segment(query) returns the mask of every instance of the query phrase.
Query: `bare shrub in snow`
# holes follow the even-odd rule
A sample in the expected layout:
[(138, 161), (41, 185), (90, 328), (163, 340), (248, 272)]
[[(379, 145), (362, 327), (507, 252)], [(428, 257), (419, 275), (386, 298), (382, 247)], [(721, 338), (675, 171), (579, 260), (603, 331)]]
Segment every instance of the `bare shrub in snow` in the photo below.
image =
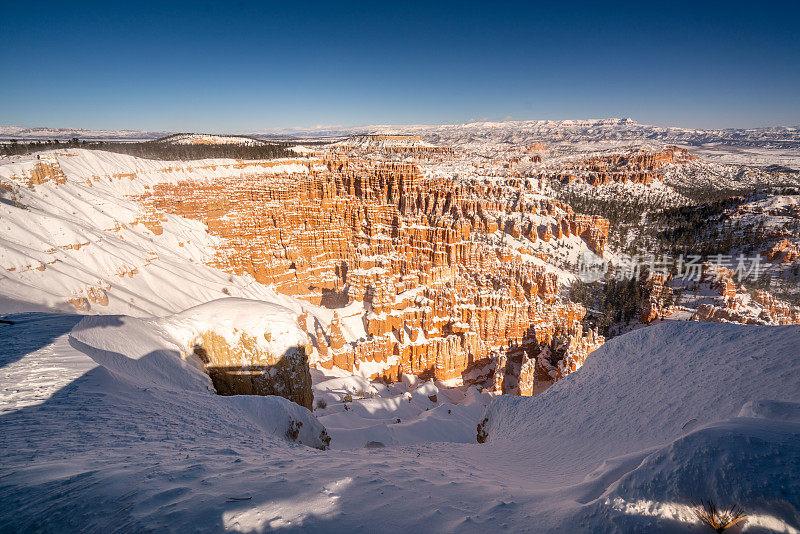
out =
[(297, 421), (293, 419), (290, 421), (288, 429), (286, 431), (286, 437), (291, 441), (296, 441), (300, 433), (300, 429), (303, 425), (302, 421)]
[(328, 434), (326, 429), (323, 429), (321, 432), (319, 437), (321, 442), (323, 443), (322, 447), (320, 447), (320, 450), (325, 450), (330, 447), (331, 438)]
[(484, 418), (477, 426), (477, 443), (485, 443), (488, 438), (488, 434), (485, 429), (485, 427), (488, 423), (488, 418)]

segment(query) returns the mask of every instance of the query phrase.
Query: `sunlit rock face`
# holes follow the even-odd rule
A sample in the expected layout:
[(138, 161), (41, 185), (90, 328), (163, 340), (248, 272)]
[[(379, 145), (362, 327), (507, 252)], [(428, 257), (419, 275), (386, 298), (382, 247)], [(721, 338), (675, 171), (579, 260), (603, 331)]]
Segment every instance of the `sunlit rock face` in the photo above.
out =
[(514, 344), (529, 345), (548, 343), (556, 331), (573, 331), (586, 312), (580, 305), (558, 301), (558, 274), (531, 262), (532, 253), (523, 246), (505, 246), (504, 239), (551, 242), (577, 236), (592, 250), (602, 255), (610, 228), (606, 219), (574, 213), (568, 205), (540, 195), (541, 182), (514, 175), (482, 180), (428, 173), (416, 163), (359, 156), (366, 149), (392, 154), (404, 150), (447, 159), (454, 151), (434, 147), (415, 139), (382, 136), (353, 140), (305, 162), (299, 171), (210, 180), (158, 184), (137, 199), (146, 207), (146, 220), (155, 225), (164, 212), (202, 221), (210, 234), (221, 238), (209, 263), (234, 274), (250, 273), (259, 283), (273, 284), (279, 292), (334, 309), (355, 301), (364, 305), (361, 321), (368, 338), (349, 342), (343, 337), (338, 315), (325, 331), (318, 325), (310, 327), (316, 365), (353, 371), (369, 366), (371, 377), (397, 380), (402, 372), (444, 380), (461, 379), (468, 370), (488, 363), (491, 351)]
[(668, 146), (663, 150), (656, 152), (646, 151), (630, 154), (615, 154), (594, 156), (561, 162), (552, 171), (544, 172), (541, 176), (567, 183), (575, 181), (583, 181), (595, 186), (599, 186), (613, 182), (622, 183), (628, 182), (646, 184), (663, 180), (664, 175), (663, 170), (664, 165), (685, 163), (698, 158), (691, 154), (687, 150), (673, 146)]
[(139, 198), (153, 221), (165, 212), (203, 221), (211, 234), (221, 238), (210, 264), (236, 274), (249, 273), (260, 283), (273, 284), (279, 292), (333, 308), (357, 301), (364, 304), (363, 326), (368, 338), (359, 342), (345, 342), (337, 315), (326, 332), (311, 331), (317, 364), (352, 371), (372, 363), (372, 377), (396, 380), (403, 373), (434, 377), (440, 380), (461, 379), (466, 370), (488, 363), (491, 350), (514, 343), (548, 343), (556, 330), (571, 331), (586, 313), (580, 305), (557, 302), (558, 274), (523, 260), (531, 254), (493, 241), (500, 237), (556, 240), (578, 235), (594, 251), (602, 253), (608, 233), (608, 221), (599, 217), (576, 214), (565, 204), (535, 195), (538, 184), (517, 178), (481, 181), (426, 175), (417, 164), (330, 155), (308, 161), (303, 171), (208, 182), (191, 181), (160, 184)]
[(225, 337), (210, 330), (202, 333), (197, 339), (192, 351), (204, 363), (217, 393), (221, 395), (275, 395), (283, 397), (309, 409), (313, 408), (313, 398), (311, 378), (305, 347), (292, 347), (286, 350), (282, 356), (260, 348), (256, 338), (242, 334), (237, 344), (230, 344)]
[(521, 366), (519, 382), (519, 396), (531, 396), (533, 392), (535, 377), (535, 359), (526, 359)]
[(184, 346), (187, 358), (195, 357), (202, 363), (211, 379), (216, 392), (221, 395), (275, 395), (283, 397), (309, 409), (313, 408), (313, 397), (308, 355), (308, 337), (301, 325), (303, 316), (277, 303), (235, 298), (224, 298), (200, 305), (162, 320), (162, 327)]

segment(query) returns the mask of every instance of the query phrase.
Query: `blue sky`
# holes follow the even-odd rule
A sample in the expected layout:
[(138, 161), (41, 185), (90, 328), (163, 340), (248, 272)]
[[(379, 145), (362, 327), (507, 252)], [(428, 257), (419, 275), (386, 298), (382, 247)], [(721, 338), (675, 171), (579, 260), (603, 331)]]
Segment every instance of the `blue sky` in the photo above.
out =
[(0, 66), (0, 124), (91, 128), (234, 132), (252, 132), (277, 127), (411, 123), (455, 123), (476, 120), (630, 117), (642, 123), (704, 128), (800, 125), (800, 7), (795, 3), (580, 3), (426, 2), (363, 3), (327, 2), (199, 2), (183, 3), (110, 2), (6, 3), (0, 24), (3, 60)]

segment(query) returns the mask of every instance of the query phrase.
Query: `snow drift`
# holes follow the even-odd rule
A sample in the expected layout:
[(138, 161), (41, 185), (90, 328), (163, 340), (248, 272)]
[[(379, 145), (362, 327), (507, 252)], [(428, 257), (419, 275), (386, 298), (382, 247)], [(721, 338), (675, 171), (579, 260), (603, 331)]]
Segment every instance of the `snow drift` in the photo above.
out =
[[(488, 443), (431, 443), (350, 450), (318, 450), (288, 442), (285, 425), (301, 420), (298, 440), (313, 445), (320, 425), (306, 409), (276, 397), (221, 397), (213, 395), (206, 375), (178, 356), (180, 348), (163, 322), (116, 316), (85, 319), (47, 349), (29, 350), (15, 363), (1, 361), (5, 375), (15, 375), (15, 388), (24, 389), (42, 371), (37, 362), (69, 371), (80, 365), (88, 370), (42, 401), (0, 415), (0, 493), (0, 530), (183, 531), (215, 532), (312, 531), (438, 531), (483, 532), (503, 529), (540, 532), (704, 532), (690, 511), (691, 500), (711, 499), (721, 506), (738, 503), (749, 516), (741, 530), (797, 532), (800, 491), (796, 474), (800, 465), (800, 328), (668, 322), (616, 338), (592, 354), (580, 370), (533, 398), (498, 397), (485, 412)], [(43, 336), (62, 316), (48, 315), (40, 321), (1, 327)], [(327, 385), (331, 398), (352, 388), (342, 381)], [(434, 388), (423, 383), (417, 404)], [(429, 418), (461, 417), (430, 410)]]
[[(245, 333), (275, 319), (277, 337), (284, 332), (286, 325), (272, 315), (262, 315), (265, 309), (273, 313), (282, 308), (275, 304), (237, 299), (224, 299), (203, 305), (176, 316), (151, 320), (145, 320), (123, 316), (87, 316), (77, 324), (69, 335), (69, 341), (72, 347), (89, 356), (102, 370), (94, 369), (98, 373), (107, 373), (122, 391), (122, 384), (133, 385), (140, 389), (167, 394), (176, 394), (187, 400), (192, 399), (200, 405), (219, 402), (228, 403), (221, 408), (238, 410), (269, 435), (284, 439), (289, 431), (300, 430), (291, 440), (322, 449), (328, 444), (322, 439), (326, 436), (323, 426), (305, 409), (278, 396), (249, 396), (217, 397), (201, 362), (187, 352), (182, 336), (191, 331), (201, 331), (208, 326), (208, 319), (213, 313), (217, 316), (221, 331), (233, 336), (233, 329), (225, 330), (244, 308), (249, 308), (249, 322), (244, 322), (241, 330)], [(271, 331), (259, 328), (260, 334)], [(176, 324), (182, 327), (178, 330), (174, 329)]]
[(800, 524), (800, 479), (796, 476), (800, 463), (800, 327), (759, 327), (674, 322), (654, 326), (614, 339), (593, 353), (581, 370), (556, 384), (544, 394), (533, 398), (505, 396), (495, 399), (486, 411), (484, 427), (495, 446), (513, 447), (520, 456), (558, 463), (560, 476), (588, 473), (582, 485), (587, 493), (577, 501), (591, 504), (582, 513), (583, 521), (596, 521), (601, 530), (678, 527), (671, 523), (694, 520), (688, 503), (711, 499), (721, 506), (740, 505), (750, 514), (749, 527), (782, 528)]

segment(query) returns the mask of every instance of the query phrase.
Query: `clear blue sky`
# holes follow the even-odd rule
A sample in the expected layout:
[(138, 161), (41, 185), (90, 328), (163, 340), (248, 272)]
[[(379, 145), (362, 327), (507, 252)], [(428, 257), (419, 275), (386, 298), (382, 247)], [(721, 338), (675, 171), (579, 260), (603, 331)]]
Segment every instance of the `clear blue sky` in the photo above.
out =
[(542, 119), (630, 117), (642, 123), (704, 128), (800, 124), (800, 8), (798, 2), (770, 3), (590, 2), (507, 3), (487, 1), (476, 3), (394, 3), (294, 2), (111, 2), (5, 3), (0, 16), (0, 124), (36, 126), (187, 131), (250, 132), (274, 127), (464, 122), (475, 119)]

